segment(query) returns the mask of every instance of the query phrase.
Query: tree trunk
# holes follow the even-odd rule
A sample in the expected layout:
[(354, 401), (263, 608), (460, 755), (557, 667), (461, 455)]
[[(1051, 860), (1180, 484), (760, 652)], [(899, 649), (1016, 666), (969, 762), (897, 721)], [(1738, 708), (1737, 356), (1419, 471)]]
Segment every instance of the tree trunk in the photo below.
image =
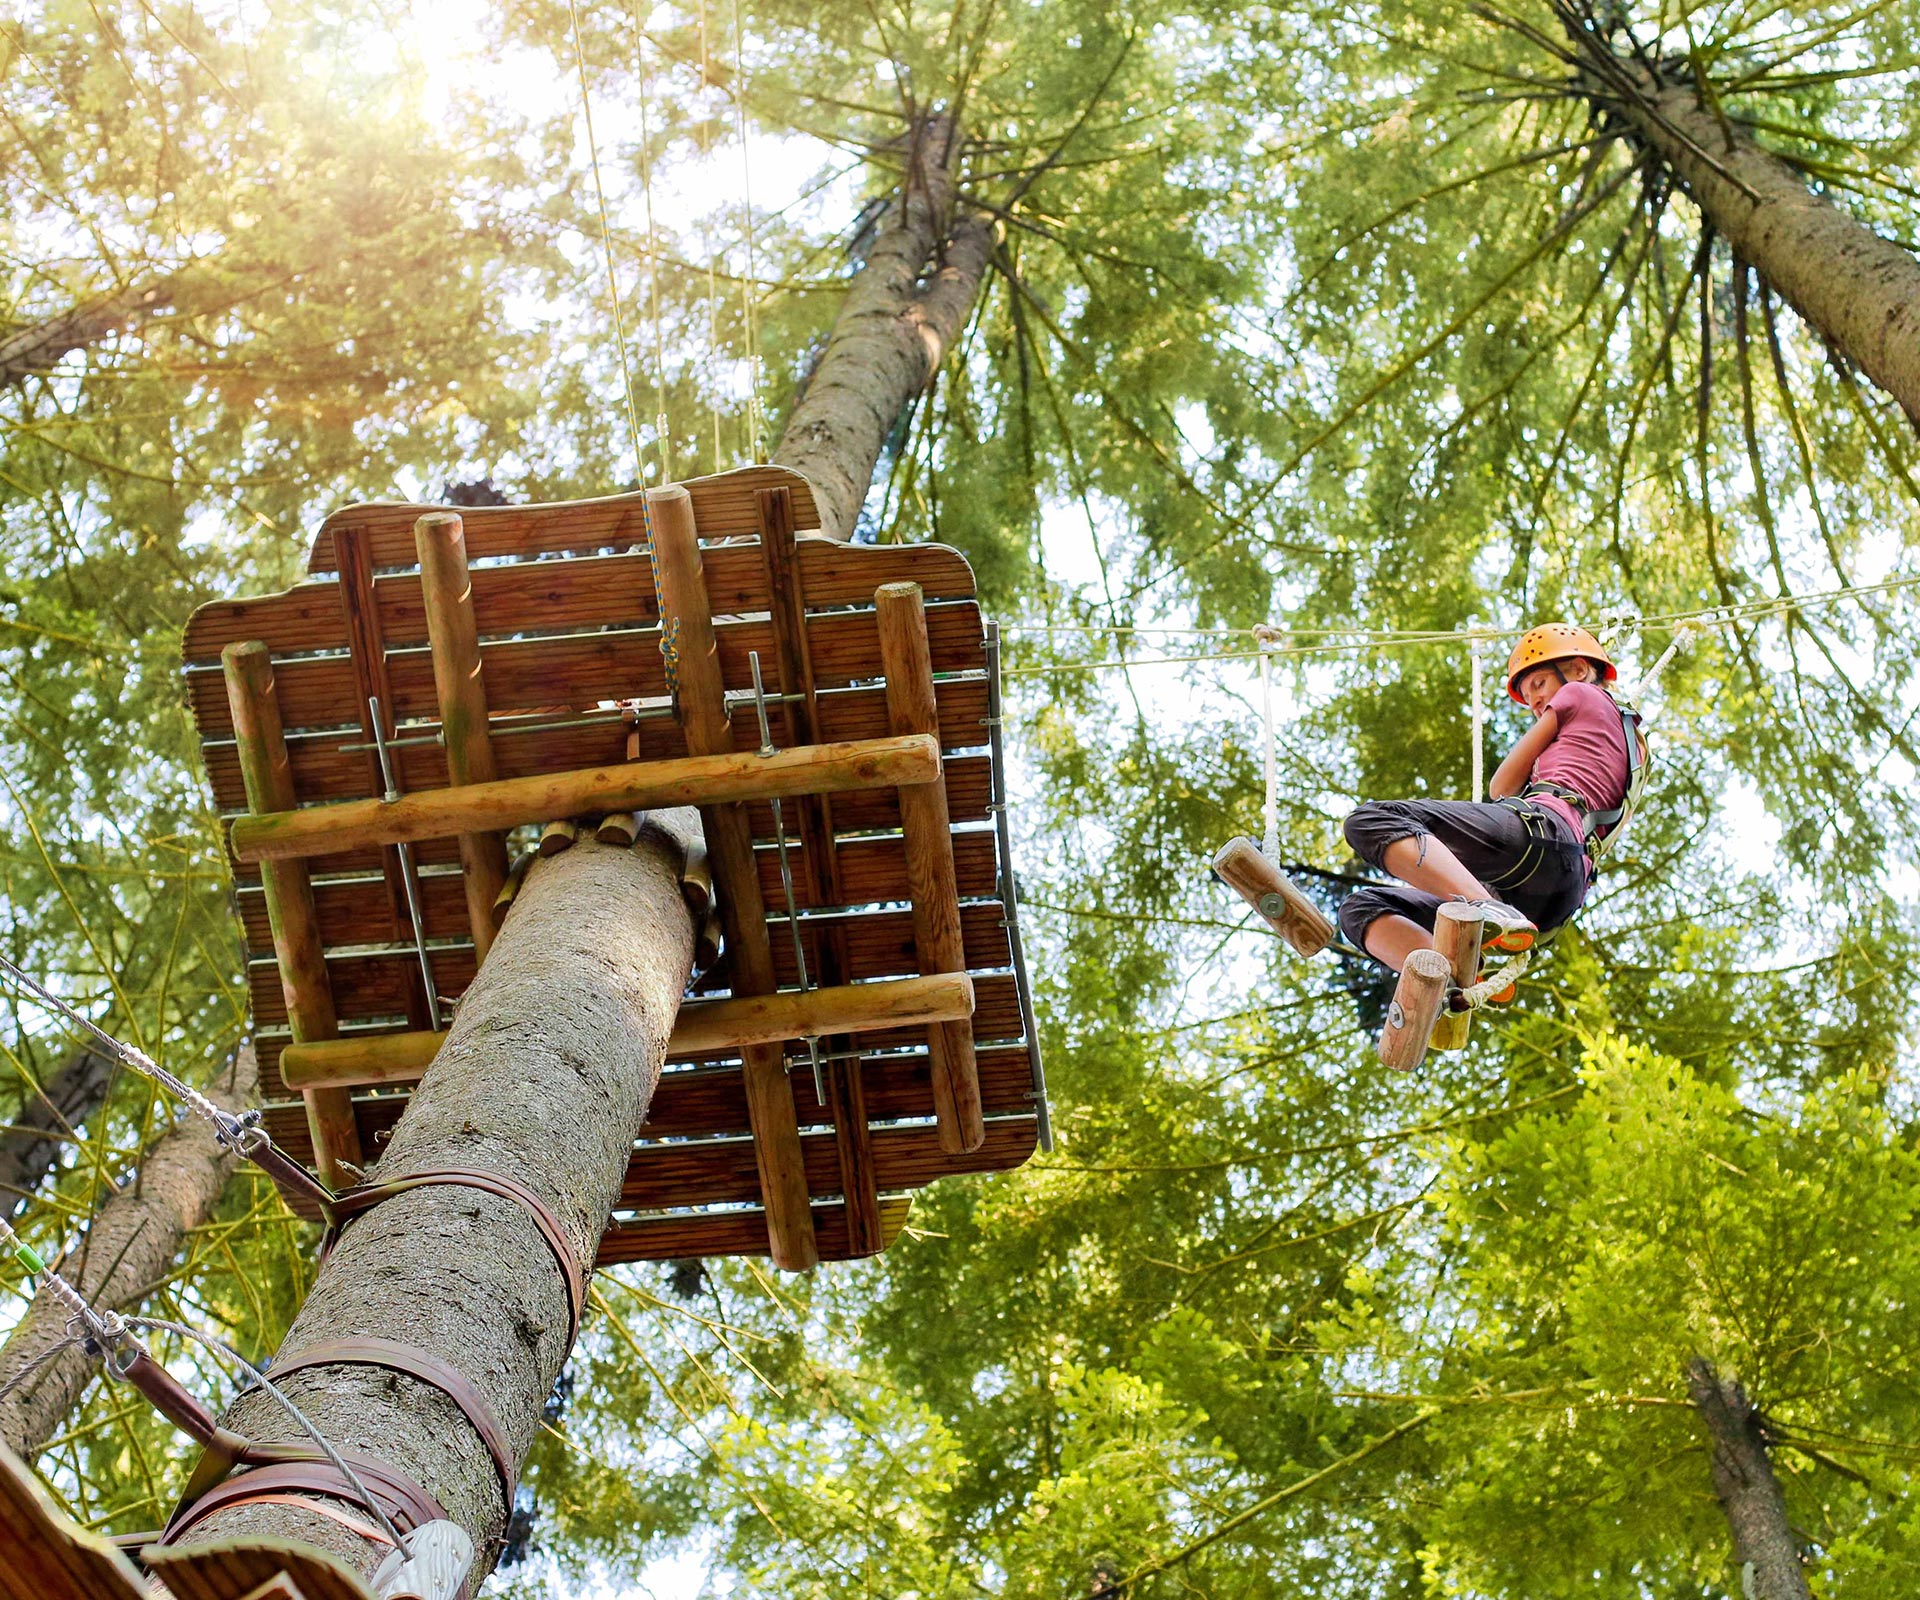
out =
[(1687, 1366), (1688, 1393), (1705, 1422), (1712, 1441), (1712, 1480), (1730, 1527), (1747, 1594), (1754, 1600), (1811, 1600), (1782, 1491), (1771, 1464), (1761, 1423), (1738, 1381), (1722, 1379), (1710, 1363), (1697, 1356)]
[(0, 387), (15, 386), (34, 374), (49, 371), (62, 357), (121, 330), (141, 318), (173, 306), (179, 292), (178, 279), (171, 278), (136, 286), (85, 303), (59, 315), (29, 324), (0, 337)]
[(812, 483), (824, 534), (849, 539), (884, 445), (905, 410), (928, 385), (978, 297), (995, 238), (992, 220), (973, 212), (954, 215), (954, 173), (963, 139), (950, 118), (927, 117), (912, 130), (902, 188), (878, 230), (864, 266), (852, 281), (821, 359), (788, 421), (772, 460), (802, 473)]
[(79, 1046), (36, 1092), (29, 1090), (12, 1124), (0, 1132), (0, 1215), (15, 1216), (55, 1165), (61, 1143), (71, 1136), (74, 1127), (89, 1120), (103, 1101), (113, 1078), (114, 1060), (89, 1046)]
[[(698, 824), (691, 810), (652, 814), (631, 850), (604, 846), (589, 838), (533, 864), (492, 949), (457, 1012), (449, 1036), (397, 1125), (376, 1176), (383, 1181), (434, 1169), (475, 1168), (516, 1178), (550, 1206), (579, 1261), (590, 1270), (651, 1099), (693, 958), (695, 929), (679, 888), (686, 841)], [(353, 1221), (325, 1263), (275, 1362), (328, 1339), (371, 1337), (406, 1343), (462, 1373), (498, 1419), (517, 1473), (569, 1348), (567, 1295), (553, 1255), (528, 1210), (510, 1198), (441, 1184), (403, 1192)], [(480, 1550), (476, 1577), (490, 1568), (507, 1518), (499, 1476), (481, 1437), (440, 1389), (380, 1367), (326, 1364), (288, 1374), (285, 1391), (334, 1443), (386, 1461), (434, 1495)], [(303, 1540), (369, 1575), (386, 1552), (330, 1517), (278, 1502), (225, 1506), (190, 1529), (181, 1545), (241, 1534)], [(242, 1396), (223, 1422), (257, 1441), (307, 1442), (268, 1396)]]
[(1632, 93), (1589, 73), (1588, 85), (1631, 126), (1637, 141), (1680, 177), (1714, 229), (1838, 351), (1899, 402), (1916, 427), (1920, 427), (1920, 263), (1911, 252), (1879, 236), (1807, 186), (1796, 171), (1701, 103), (1695, 88), (1661, 85), (1639, 64), (1621, 59), (1616, 65)]
[[(160, 1137), (144, 1157), (138, 1182), (108, 1197), (89, 1229), (86, 1252), (62, 1270), (99, 1308), (127, 1311), (170, 1269), (186, 1233), (207, 1220), (237, 1163), (202, 1119), (190, 1117)], [(58, 1357), (0, 1403), (0, 1441), (29, 1460), (42, 1449), (80, 1397), (96, 1364), (76, 1348)], [(0, 1386), (65, 1336), (66, 1310), (43, 1293), (0, 1346)], [(230, 1111), (244, 1110), (258, 1095), (258, 1064), (252, 1045), (243, 1046), (230, 1073), (206, 1090), (210, 1098)]]

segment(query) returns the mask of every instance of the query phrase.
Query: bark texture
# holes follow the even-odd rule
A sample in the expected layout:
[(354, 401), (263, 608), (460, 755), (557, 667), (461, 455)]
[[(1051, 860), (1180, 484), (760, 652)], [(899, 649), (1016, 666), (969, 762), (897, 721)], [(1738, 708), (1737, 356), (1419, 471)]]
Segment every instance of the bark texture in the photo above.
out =
[(1751, 1574), (1749, 1592), (1754, 1600), (1812, 1600), (1787, 1512), (1784, 1496), (1771, 1464), (1761, 1422), (1739, 1382), (1722, 1378), (1706, 1359), (1695, 1357), (1687, 1367), (1688, 1392), (1712, 1439), (1712, 1480), (1731, 1529), (1737, 1561)]
[(26, 325), (0, 338), (0, 387), (16, 385), (33, 375), (46, 372), (63, 357), (127, 327), (146, 316), (172, 308), (181, 290), (177, 279), (169, 278), (132, 287), (85, 303), (59, 315)]
[[(206, 1221), (237, 1164), (203, 1120), (190, 1117), (162, 1136), (147, 1153), (137, 1182), (109, 1196), (88, 1231), (86, 1252), (61, 1268), (89, 1299), (103, 1309), (130, 1311), (171, 1267), (186, 1233)], [(76, 1348), (56, 1358), (0, 1403), (0, 1440), (28, 1460), (40, 1451), (78, 1401), (97, 1365)], [(66, 1311), (43, 1293), (0, 1346), (0, 1386), (65, 1337)], [(230, 1111), (244, 1110), (258, 1095), (258, 1066), (251, 1044), (241, 1049), (230, 1072), (206, 1088), (209, 1097)]]
[(56, 1164), (61, 1144), (71, 1138), (74, 1126), (88, 1121), (104, 1100), (114, 1075), (114, 1060), (87, 1045), (76, 1048), (37, 1091), (29, 1091), (12, 1123), (0, 1131), (0, 1214), (14, 1217)]
[(955, 214), (954, 179), (962, 138), (950, 117), (928, 117), (916, 125), (907, 148), (907, 168), (902, 187), (876, 233), (864, 267), (852, 281), (819, 363), (784, 430), (772, 460), (803, 474), (813, 486), (823, 534), (842, 539), (850, 537), (884, 445), (904, 411), (927, 386), (972, 310), (996, 241), (992, 219), (966, 210)]
[(1802, 175), (1703, 104), (1694, 88), (1661, 85), (1639, 63), (1618, 61), (1621, 78), (1633, 91), (1595, 80), (1593, 87), (1630, 126), (1639, 142), (1679, 176), (1718, 234), (1842, 354), (1897, 401), (1920, 428), (1920, 261), (1809, 189)]
[[(518, 1179), (551, 1206), (580, 1260), (590, 1268), (649, 1104), (693, 959), (694, 931), (679, 883), (691, 811), (652, 815), (630, 851), (583, 838), (568, 852), (535, 861), (433, 1064), (412, 1098), (373, 1177), (453, 1167), (477, 1168)], [(567, 1295), (552, 1255), (527, 1210), (513, 1201), (465, 1188), (437, 1185), (399, 1194), (354, 1221), (324, 1265), (276, 1360), (324, 1340), (364, 1336), (406, 1342), (460, 1371), (481, 1393), (504, 1428), (516, 1466), (523, 1460), (569, 1346)], [(492, 1566), (506, 1519), (498, 1475), (479, 1436), (441, 1391), (395, 1372), (362, 1366), (324, 1366), (288, 1374), (286, 1392), (336, 1444), (381, 1458), (423, 1485), (475, 1539), (482, 1573)], [(182, 1545), (242, 1534), (297, 1539), (329, 1551), (369, 1575), (385, 1552), (329, 1518), (280, 1503), (225, 1508), (191, 1529)], [(242, 1396), (223, 1421), (258, 1441), (305, 1442), (268, 1396)]]

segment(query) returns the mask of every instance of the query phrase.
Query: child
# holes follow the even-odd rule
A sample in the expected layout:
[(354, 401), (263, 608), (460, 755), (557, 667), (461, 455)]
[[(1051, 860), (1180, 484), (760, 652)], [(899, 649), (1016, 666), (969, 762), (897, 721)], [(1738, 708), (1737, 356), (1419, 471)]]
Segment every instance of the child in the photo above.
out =
[(1438, 907), (1445, 899), (1471, 902), (1482, 908), (1488, 945), (1507, 952), (1529, 948), (1537, 934), (1565, 925), (1580, 908), (1595, 873), (1595, 852), (1624, 828), (1644, 774), (1646, 750), (1634, 712), (1618, 705), (1602, 685), (1617, 680), (1618, 672), (1602, 646), (1584, 629), (1559, 622), (1534, 628), (1523, 636), (1507, 663), (1508, 694), (1531, 711), (1536, 722), (1501, 763), (1489, 784), (1490, 802), (1370, 801), (1345, 818), (1344, 835), (1358, 856), (1411, 886), (1368, 886), (1347, 897), (1338, 919), (1347, 940), (1398, 973), (1413, 952), (1430, 946)]

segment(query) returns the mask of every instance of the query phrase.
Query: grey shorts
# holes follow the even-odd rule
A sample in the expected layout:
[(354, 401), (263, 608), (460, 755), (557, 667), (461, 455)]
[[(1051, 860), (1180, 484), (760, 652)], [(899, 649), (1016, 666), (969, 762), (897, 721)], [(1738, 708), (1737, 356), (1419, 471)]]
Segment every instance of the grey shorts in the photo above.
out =
[[(1535, 801), (1514, 799), (1494, 802), (1422, 801), (1370, 801), (1348, 814), (1342, 829), (1358, 857), (1383, 871), (1385, 849), (1397, 840), (1430, 836), (1444, 843), (1470, 872), (1546, 932), (1566, 924), (1582, 905), (1590, 880), (1584, 847), (1560, 813)], [(1380, 916), (1397, 913), (1432, 931), (1441, 897), (1397, 883), (1367, 886), (1354, 891), (1340, 906), (1339, 925), (1348, 942), (1364, 951), (1365, 930)]]

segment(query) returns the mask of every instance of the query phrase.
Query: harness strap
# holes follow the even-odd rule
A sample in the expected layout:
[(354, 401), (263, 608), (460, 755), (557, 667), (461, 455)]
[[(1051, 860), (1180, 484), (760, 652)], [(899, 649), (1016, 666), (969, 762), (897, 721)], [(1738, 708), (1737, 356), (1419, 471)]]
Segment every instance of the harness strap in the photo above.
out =
[(426, 1351), (406, 1343), (378, 1338), (363, 1337), (322, 1341), (284, 1361), (276, 1362), (269, 1375), (277, 1382), (292, 1372), (318, 1367), (349, 1365), (375, 1366), (403, 1374), (440, 1391), (453, 1402), (485, 1444), (500, 1478), (507, 1516), (511, 1515), (517, 1478), (505, 1429), (480, 1391), (465, 1374)]
[(350, 1189), (334, 1197), (329, 1231), (320, 1251), (324, 1259), (348, 1221), (387, 1199), (416, 1188), (443, 1185), (472, 1188), (517, 1202), (528, 1211), (561, 1269), (569, 1305), (569, 1348), (578, 1334), (585, 1301), (585, 1272), (554, 1212), (540, 1196), (518, 1180), (502, 1174), (472, 1169), (438, 1169), (406, 1175), (395, 1179)]
[[(263, 1460), (195, 1493), (192, 1484), (156, 1543), (162, 1546), (174, 1544), (192, 1527), (220, 1509), (261, 1499), (276, 1500), (288, 1494), (316, 1494), (364, 1507), (360, 1494), (319, 1452), (295, 1447), (255, 1446)], [(382, 1460), (354, 1451), (340, 1452), (395, 1523), (407, 1533), (432, 1521), (447, 1519), (447, 1514), (436, 1498), (407, 1475)]]

